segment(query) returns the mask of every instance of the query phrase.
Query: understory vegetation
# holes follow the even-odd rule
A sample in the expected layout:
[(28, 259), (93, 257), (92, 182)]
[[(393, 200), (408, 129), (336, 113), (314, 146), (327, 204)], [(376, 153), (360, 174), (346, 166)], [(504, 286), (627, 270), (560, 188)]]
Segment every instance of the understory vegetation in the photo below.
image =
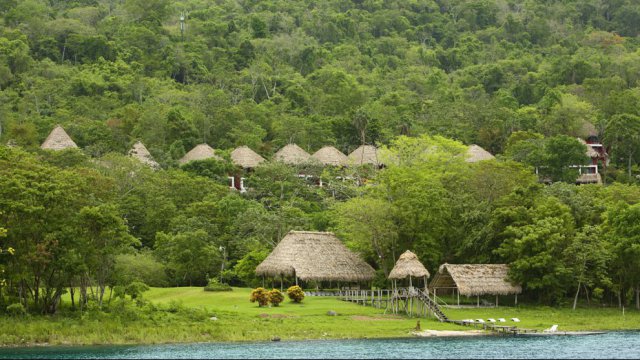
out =
[[(50, 325), (67, 332), (75, 314), (114, 313), (114, 300), (135, 297), (147, 286), (255, 287), (261, 284), (254, 270), (289, 230), (333, 231), (377, 271), (374, 286), (389, 287), (387, 276), (399, 254), (412, 249), (433, 275), (442, 263), (510, 263), (512, 279), (522, 284), (524, 304), (568, 307), (576, 304), (640, 309), (640, 85), (640, 11), (635, 0), (383, 0), (262, 1), (208, 0), (4, 0), (0, 6), (0, 313), (21, 318), (17, 326), (31, 327), (42, 339), (54, 336)], [(338, 168), (268, 162), (247, 173), (231, 164), (229, 150), (245, 144), (268, 159), (283, 145), (295, 142), (310, 153), (330, 144), (346, 153), (365, 143), (379, 146), (383, 169), (365, 166)], [(609, 153), (610, 164), (601, 168), (604, 185), (574, 185), (579, 172), (570, 166), (587, 164), (586, 147), (574, 138), (597, 136)], [(80, 148), (55, 152), (38, 147), (57, 123), (62, 125)], [(178, 166), (178, 159), (200, 142), (215, 147), (222, 160), (209, 159)], [(218, 322), (205, 322), (201, 337), (255, 338), (249, 325), (217, 335)], [(161, 167), (157, 171), (126, 155), (132, 144), (141, 139)], [(189, 328), (184, 317), (160, 310), (146, 314), (139, 308), (141, 326), (168, 319)], [(498, 158), (470, 164), (463, 158), (469, 144), (479, 144)], [(141, 339), (134, 333), (118, 333), (116, 320), (94, 335)], [(245, 176), (246, 193), (229, 190), (228, 175)], [(337, 324), (324, 320), (316, 329), (341, 336), (357, 326), (328, 330)], [(234, 314), (240, 318), (273, 332), (272, 323)], [(322, 188), (298, 175), (302, 173), (324, 180)], [(0, 331), (10, 344), (17, 341), (9, 331)], [(306, 323), (301, 317), (281, 321)], [(247, 295), (236, 306), (249, 305)], [(96, 328), (101, 320), (85, 320)], [(614, 309), (596, 312), (618, 314)]]

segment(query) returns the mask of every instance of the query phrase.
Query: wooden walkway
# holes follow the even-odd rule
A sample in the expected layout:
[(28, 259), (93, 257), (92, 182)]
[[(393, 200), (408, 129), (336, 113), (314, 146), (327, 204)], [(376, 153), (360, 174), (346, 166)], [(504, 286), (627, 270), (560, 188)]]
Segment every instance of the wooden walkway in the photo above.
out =
[(505, 336), (514, 336), (524, 334), (528, 334), (539, 333), (540, 330), (520, 328), (516, 326), (504, 325), (500, 325), (496, 323), (449, 319), (439, 306), (437, 298), (433, 297), (421, 290), (416, 288), (408, 289), (403, 288), (395, 290), (348, 290), (342, 291), (337, 295), (344, 301), (349, 301), (366, 306), (370, 306), (381, 309), (384, 308), (385, 312), (390, 309), (395, 313), (402, 311), (409, 315), (413, 315), (412, 310), (414, 306), (413, 299), (419, 305), (420, 309), (427, 310), (414, 313), (419, 316), (422, 315), (427, 316), (431, 314), (439, 321), (490, 331), (498, 335)]

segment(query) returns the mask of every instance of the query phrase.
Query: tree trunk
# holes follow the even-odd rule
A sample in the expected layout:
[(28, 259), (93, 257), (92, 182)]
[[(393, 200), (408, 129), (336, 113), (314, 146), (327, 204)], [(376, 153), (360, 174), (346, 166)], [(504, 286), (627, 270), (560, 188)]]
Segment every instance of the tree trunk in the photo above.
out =
[(573, 306), (572, 310), (575, 311), (577, 304), (577, 302), (580, 290), (581, 285), (580, 281), (578, 284), (577, 291), (574, 298)]
[(640, 285), (637, 285), (635, 289), (635, 301), (636, 309), (639, 310), (640, 310)]
[(75, 301), (74, 297), (75, 293), (73, 286), (70, 286), (69, 289), (71, 300), (72, 309), (73, 308), (75, 308)]

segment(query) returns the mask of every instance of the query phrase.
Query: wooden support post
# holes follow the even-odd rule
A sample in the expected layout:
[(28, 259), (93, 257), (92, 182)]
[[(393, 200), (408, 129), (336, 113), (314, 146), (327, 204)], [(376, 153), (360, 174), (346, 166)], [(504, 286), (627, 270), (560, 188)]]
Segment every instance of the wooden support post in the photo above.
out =
[(460, 293), (458, 288), (456, 288), (457, 296), (457, 305), (460, 306)]

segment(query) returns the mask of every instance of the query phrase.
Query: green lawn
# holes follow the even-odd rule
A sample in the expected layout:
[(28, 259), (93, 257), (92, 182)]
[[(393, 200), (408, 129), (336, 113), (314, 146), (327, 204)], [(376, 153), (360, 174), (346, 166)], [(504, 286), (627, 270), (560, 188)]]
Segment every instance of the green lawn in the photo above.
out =
[[(250, 289), (236, 288), (231, 292), (206, 292), (199, 288), (153, 288), (143, 295), (152, 304), (139, 309), (111, 307), (111, 313), (89, 312), (83, 314), (67, 312), (56, 316), (29, 316), (21, 318), (0, 317), (0, 345), (40, 344), (119, 344), (216, 341), (262, 341), (277, 337), (283, 340), (304, 339), (407, 337), (416, 326), (417, 318), (386, 314), (382, 310), (341, 301), (330, 297), (307, 297), (302, 304), (294, 304), (287, 300), (279, 307), (260, 307), (248, 301)], [(627, 311), (624, 317), (619, 309), (579, 309), (575, 312), (565, 309), (522, 306), (516, 307), (503, 306), (496, 308), (466, 309), (443, 309), (451, 319), (517, 317), (522, 321), (516, 325), (522, 328), (543, 329), (557, 323), (560, 330), (623, 330), (640, 329), (640, 311)], [(445, 324), (423, 317), (420, 321), (422, 329), (445, 330), (463, 330), (467, 328), (452, 324)], [(339, 316), (327, 316), (329, 309), (337, 312)], [(210, 320), (213, 315), (217, 321)], [(509, 321), (505, 324), (515, 324)]]

